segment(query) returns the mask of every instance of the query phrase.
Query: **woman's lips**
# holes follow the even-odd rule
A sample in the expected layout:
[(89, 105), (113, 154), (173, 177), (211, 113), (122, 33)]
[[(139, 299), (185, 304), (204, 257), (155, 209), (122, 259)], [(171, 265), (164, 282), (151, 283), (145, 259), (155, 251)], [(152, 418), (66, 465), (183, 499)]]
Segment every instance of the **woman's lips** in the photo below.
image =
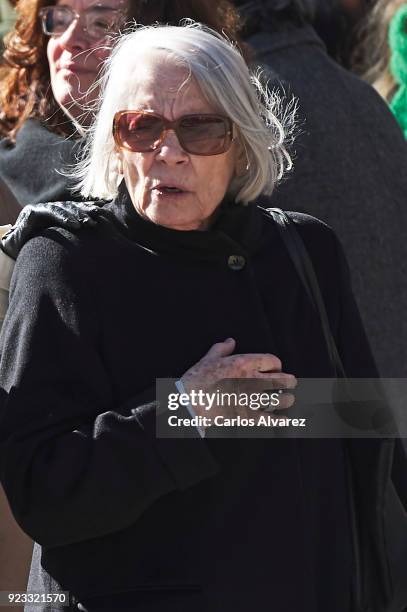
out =
[(180, 188), (176, 187), (161, 185), (155, 187), (151, 190), (156, 197), (163, 198), (173, 198), (179, 199), (183, 198), (191, 193)]
[(167, 182), (162, 182), (156, 185), (152, 188), (152, 191), (155, 191), (163, 193), (185, 193), (183, 194), (189, 193), (182, 185), (175, 182), (169, 181)]
[(167, 189), (162, 189), (161, 187), (157, 187), (157, 188), (152, 190), (155, 196), (159, 198), (169, 199), (170, 198), (179, 200), (180, 199), (184, 198), (189, 195), (189, 191), (179, 191)]

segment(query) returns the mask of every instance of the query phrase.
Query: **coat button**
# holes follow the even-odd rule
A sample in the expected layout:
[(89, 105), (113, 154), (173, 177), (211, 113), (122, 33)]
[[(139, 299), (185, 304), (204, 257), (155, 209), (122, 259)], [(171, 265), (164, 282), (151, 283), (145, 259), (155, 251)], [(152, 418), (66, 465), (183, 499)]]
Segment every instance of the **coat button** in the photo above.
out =
[(232, 270), (237, 271), (242, 270), (246, 263), (246, 258), (240, 255), (232, 255), (228, 257), (228, 265)]

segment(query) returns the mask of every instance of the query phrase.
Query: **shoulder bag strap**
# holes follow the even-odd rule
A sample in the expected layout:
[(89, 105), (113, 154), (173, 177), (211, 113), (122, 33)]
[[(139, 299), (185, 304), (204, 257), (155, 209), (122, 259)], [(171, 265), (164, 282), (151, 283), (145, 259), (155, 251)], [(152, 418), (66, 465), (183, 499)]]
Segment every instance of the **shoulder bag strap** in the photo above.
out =
[(278, 208), (263, 208), (274, 220), (280, 235), (286, 247), (295, 268), (308, 295), (310, 300), (319, 316), (330, 359), (335, 371), (337, 377), (346, 378), (345, 370), (332, 333), (324, 301), (312, 261), (301, 237), (292, 221), (284, 211)]

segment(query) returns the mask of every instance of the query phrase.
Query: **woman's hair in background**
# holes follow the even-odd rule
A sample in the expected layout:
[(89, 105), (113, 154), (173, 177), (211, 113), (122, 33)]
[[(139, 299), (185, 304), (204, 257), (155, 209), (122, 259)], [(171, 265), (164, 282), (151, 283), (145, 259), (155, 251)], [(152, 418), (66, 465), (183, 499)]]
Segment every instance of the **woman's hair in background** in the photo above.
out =
[(235, 2), (242, 14), (243, 22), (243, 36), (250, 36), (259, 31), (276, 32), (289, 30), (311, 24), (325, 43), (328, 53), (340, 63), (349, 68), (351, 52), (355, 42), (355, 31), (357, 23), (362, 19), (367, 10), (369, 3), (373, 0), (359, 0), (358, 3), (341, 0), (236, 0)]
[(397, 90), (398, 86), (389, 69), (391, 54), (388, 39), (389, 27), (391, 20), (395, 14), (402, 5), (406, 4), (406, 0), (378, 0), (374, 6), (360, 31), (359, 37), (361, 41), (355, 52), (353, 60), (353, 64), (355, 71), (359, 74), (368, 82), (374, 86), (381, 96), (389, 102), (392, 98)]
[(313, 21), (315, 10), (315, 0), (235, 0), (235, 4), (241, 13), (243, 21), (243, 36), (249, 36), (260, 30), (265, 29), (268, 31), (277, 31), (292, 26), (300, 26)]
[(294, 129), (295, 117), (295, 106), (292, 102), (284, 112), (279, 97), (262, 85), (259, 76), (251, 73), (239, 50), (226, 38), (200, 24), (189, 21), (182, 27), (139, 27), (120, 37), (106, 65), (100, 84), (100, 108), (93, 126), (89, 130), (82, 161), (71, 175), (79, 185), (79, 189), (84, 197), (111, 199), (118, 194), (116, 148), (112, 133), (112, 121), (116, 112), (127, 108), (137, 84), (137, 65), (141, 58), (154, 51), (165, 52), (169, 59), (185, 68), (189, 77), (194, 77), (211, 106), (219, 112), (231, 118), (235, 126), (238, 141), (246, 153), (247, 169), (243, 176), (234, 178), (229, 191), (237, 201), (245, 203), (253, 200), (261, 193), (271, 194), (275, 185), (286, 169), (291, 168), (291, 160), (285, 148), (285, 141)]
[[(44, 6), (55, 4), (55, 0), (20, 0), (17, 5), (17, 21), (14, 29), (5, 38), (5, 50), (0, 70), (1, 87), (0, 92), (0, 136), (7, 136), (13, 142), (17, 132), (28, 118), (36, 118), (46, 123), (49, 129), (62, 135), (69, 135), (75, 132), (74, 126), (55, 100), (50, 85), (50, 74), (46, 51), (49, 37), (43, 34), (38, 11)], [(189, 18), (199, 21), (219, 32), (223, 31), (233, 40), (239, 40), (240, 21), (238, 13), (229, 0), (152, 0), (129, 0), (128, 19), (147, 25), (157, 22), (178, 25), (182, 19)]]
[(368, 6), (371, 0), (358, 0), (358, 2), (350, 2), (343, 0), (314, 0), (314, 16), (313, 25), (318, 34), (323, 41), (327, 49), (329, 55), (346, 68), (350, 68), (351, 64), (351, 59), (356, 42), (358, 27), (365, 17), (368, 10)]

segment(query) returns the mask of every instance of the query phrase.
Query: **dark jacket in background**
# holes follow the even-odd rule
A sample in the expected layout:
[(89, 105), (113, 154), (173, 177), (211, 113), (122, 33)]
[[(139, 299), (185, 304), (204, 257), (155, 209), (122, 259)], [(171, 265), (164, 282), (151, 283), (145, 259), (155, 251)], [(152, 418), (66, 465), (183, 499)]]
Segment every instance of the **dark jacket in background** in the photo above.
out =
[(296, 154), (293, 173), (277, 189), (272, 199), (273, 205), (290, 210), (303, 211), (322, 219), (334, 229), (342, 243), (350, 266), (354, 291), (381, 375), (389, 377), (407, 377), (407, 238), (407, 146), (399, 127), (385, 104), (373, 89), (330, 59), (322, 43), (312, 28), (308, 26), (275, 33), (261, 32), (247, 40), (257, 51), (256, 60), (269, 66), (276, 79), (299, 99), (300, 135), (295, 144)]
[[(234, 336), (237, 353), (271, 352), (281, 357), (285, 370), (299, 377), (329, 377), (334, 375), (318, 316), (311, 305), (275, 227), (256, 207), (226, 206), (209, 232), (181, 232), (157, 226), (139, 217), (126, 194), (105, 208), (105, 220), (75, 235), (63, 229), (51, 229), (25, 245), (17, 261), (10, 294), (10, 306), (2, 333), (0, 440), (1, 478), (15, 516), (23, 529), (41, 545), (34, 555), (29, 588), (33, 591), (50, 592), (66, 589), (91, 612), (103, 607), (151, 612), (269, 612), (349, 612), (356, 571), (350, 524), (349, 490), (346, 472), (347, 448), (343, 440), (255, 439), (209, 439), (168, 440), (155, 438), (154, 391), (149, 391), (157, 377), (179, 377), (216, 342)], [(349, 377), (370, 377), (376, 373), (352, 295), (342, 251), (332, 232), (314, 218), (292, 215), (312, 257), (323, 292), (332, 329)], [(356, 463), (365, 492), (357, 502), (358, 519), (368, 538), (363, 550), (371, 563), (386, 563), (376, 532), (382, 532), (387, 464), (376, 467), (383, 440), (355, 442)], [(238, 270), (228, 265), (231, 254), (245, 257), (246, 265)], [(365, 598), (371, 599), (373, 589), (365, 587)], [(382, 610), (375, 601), (370, 610)]]
[(16, 135), (16, 143), (12, 144), (6, 139), (0, 140), (0, 177), (12, 191), (15, 197), (22, 207), (28, 204), (35, 204), (40, 202), (76, 200), (69, 188), (69, 180), (59, 172), (75, 162), (75, 157), (79, 150), (80, 140), (73, 138), (66, 138), (49, 131), (37, 119), (28, 119)]

